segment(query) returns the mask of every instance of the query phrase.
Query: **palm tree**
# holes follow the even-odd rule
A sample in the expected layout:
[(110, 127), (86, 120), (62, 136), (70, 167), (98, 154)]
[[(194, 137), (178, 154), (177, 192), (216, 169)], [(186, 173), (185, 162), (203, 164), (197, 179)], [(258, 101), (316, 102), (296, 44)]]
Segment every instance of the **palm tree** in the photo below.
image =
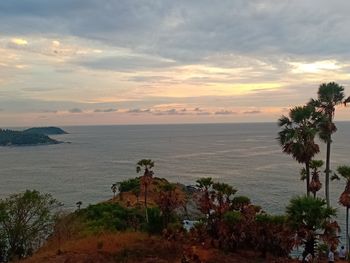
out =
[(324, 162), (321, 160), (312, 160), (310, 163), (310, 167), (312, 171), (311, 174), (312, 176), (310, 184), (310, 190), (313, 194), (315, 198), (316, 196), (316, 192), (320, 190), (322, 186), (322, 184), (320, 181), (319, 177), (320, 173), (319, 168), (321, 168), (323, 166)]
[(196, 181), (197, 185), (196, 186), (201, 189), (202, 194), (200, 197), (199, 201), (199, 205), (201, 212), (205, 214), (209, 219), (210, 215), (210, 212), (212, 207), (211, 204), (210, 200), (209, 191), (213, 184), (213, 181), (211, 177), (207, 177), (205, 178), (201, 178), (197, 180)]
[(118, 187), (118, 183), (114, 183), (113, 185), (112, 183), (111, 189), (113, 193), (113, 198), (115, 198), (117, 189)]
[(215, 207), (216, 213), (220, 220), (222, 216), (226, 211), (230, 210), (232, 199), (231, 201), (231, 197), (238, 191), (231, 186), (225, 183), (218, 183), (218, 182), (213, 184), (212, 200), (217, 204)]
[(348, 227), (349, 219), (350, 197), (350, 166), (340, 166), (337, 168), (337, 172), (346, 180), (346, 186), (344, 192), (340, 195), (339, 199), (339, 203), (344, 206), (346, 207), (346, 251), (349, 251), (349, 231)]
[(76, 203), (77, 206), (79, 212), (82, 204), (82, 201), (79, 201)]
[(326, 206), (326, 201), (322, 199), (305, 196), (301, 196), (292, 199), (286, 209), (287, 218), (290, 226), (296, 233), (296, 243), (302, 242), (305, 246), (305, 250), (307, 254), (310, 253), (314, 256), (314, 248), (315, 242), (318, 236), (326, 242), (332, 242), (327, 245), (334, 245), (332, 243), (337, 242), (337, 235), (338, 225), (333, 219), (336, 215), (336, 210)]
[(331, 171), (330, 166), (330, 156), (332, 139), (332, 135), (337, 129), (333, 121), (335, 112), (335, 107), (340, 104), (344, 103), (345, 104), (347, 103), (349, 98), (345, 100), (344, 89), (342, 86), (334, 82), (320, 84), (318, 91), (318, 100), (312, 100), (308, 103), (314, 106), (318, 109), (320, 113), (324, 114), (325, 120), (320, 126), (320, 138), (327, 144), (326, 157), (325, 180), (325, 192), (327, 204), (329, 207), (330, 205), (329, 185), (330, 175), (329, 177)]
[(283, 128), (278, 134), (278, 139), (284, 153), (291, 155), (296, 161), (305, 165), (307, 196), (310, 192), (310, 163), (315, 154), (319, 153), (319, 147), (314, 140), (318, 130), (317, 125), (320, 115), (316, 112), (314, 107), (308, 105), (306, 106), (298, 106), (291, 109), (289, 113), (289, 117), (283, 116), (278, 120), (278, 125)]
[(141, 178), (141, 185), (143, 186), (144, 190), (144, 196), (145, 214), (147, 224), (149, 222), (148, 213), (147, 202), (148, 188), (152, 182), (154, 171), (153, 173), (152, 169), (154, 166), (154, 161), (153, 161), (150, 159), (143, 159), (139, 161), (136, 166), (136, 172), (139, 173), (142, 171), (143, 168), (144, 172), (144, 173), (142, 177)]

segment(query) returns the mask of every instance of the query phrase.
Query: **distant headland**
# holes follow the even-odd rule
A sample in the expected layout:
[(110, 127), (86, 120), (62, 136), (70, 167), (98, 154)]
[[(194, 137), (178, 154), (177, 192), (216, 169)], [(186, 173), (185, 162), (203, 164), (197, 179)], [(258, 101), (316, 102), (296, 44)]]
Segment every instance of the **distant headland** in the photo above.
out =
[(47, 135), (53, 135), (68, 134), (60, 128), (56, 127), (36, 127), (34, 128), (30, 128), (22, 131), (18, 131), (6, 129), (0, 129), (0, 146), (21, 146), (44, 145), (49, 145), (63, 143), (59, 141), (51, 138)]
[(23, 131), (25, 133), (33, 133), (47, 135), (56, 135), (67, 134), (67, 132), (62, 129), (58, 127), (32, 127), (34, 128), (30, 128)]

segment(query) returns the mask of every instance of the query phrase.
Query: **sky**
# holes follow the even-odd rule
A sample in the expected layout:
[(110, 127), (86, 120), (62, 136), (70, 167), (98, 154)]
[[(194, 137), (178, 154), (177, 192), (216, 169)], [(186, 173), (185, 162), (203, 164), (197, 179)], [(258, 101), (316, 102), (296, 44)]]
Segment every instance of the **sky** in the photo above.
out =
[[(316, 97), (318, 87), (321, 83), (334, 81), (345, 87), (346, 94), (350, 96), (350, 15), (350, 0), (219, 0), (49, 0), (0, 0), (0, 123), (2, 127), (50, 125), (99, 125), (122, 124), (239, 122), (274, 122), (291, 107), (304, 104), (312, 97)], [(336, 120), (350, 120), (350, 109), (339, 107), (336, 114)]]

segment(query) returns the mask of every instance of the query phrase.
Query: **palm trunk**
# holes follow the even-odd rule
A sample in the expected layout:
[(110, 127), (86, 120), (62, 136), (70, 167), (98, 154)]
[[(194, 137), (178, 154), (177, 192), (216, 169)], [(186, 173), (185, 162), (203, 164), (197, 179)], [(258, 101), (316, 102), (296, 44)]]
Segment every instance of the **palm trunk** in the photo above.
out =
[(306, 184), (307, 196), (310, 196), (310, 163), (309, 161), (305, 163), (306, 169)]
[(325, 179), (325, 192), (327, 205), (329, 208), (330, 204), (329, 185), (329, 181), (330, 167), (330, 160), (331, 142), (331, 137), (329, 134), (329, 137), (327, 141), (327, 145), (326, 162)]
[(149, 223), (148, 213), (147, 202), (147, 191), (148, 189), (147, 188), (149, 187), (145, 186), (145, 193), (144, 200), (145, 208), (145, 212), (146, 222)]
[(349, 236), (348, 229), (349, 213), (349, 207), (347, 207), (346, 210), (346, 250), (348, 254), (349, 251)]

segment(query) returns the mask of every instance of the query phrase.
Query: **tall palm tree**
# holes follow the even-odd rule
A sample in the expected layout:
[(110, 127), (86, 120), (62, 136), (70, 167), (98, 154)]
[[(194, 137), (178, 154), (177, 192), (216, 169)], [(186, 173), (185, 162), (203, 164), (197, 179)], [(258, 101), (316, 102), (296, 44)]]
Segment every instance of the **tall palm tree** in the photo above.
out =
[(154, 161), (153, 161), (150, 159), (143, 159), (139, 161), (136, 166), (136, 172), (139, 173), (143, 170), (144, 170), (144, 173), (142, 177), (141, 178), (141, 185), (143, 186), (144, 190), (144, 198), (145, 212), (146, 222), (148, 223), (149, 221), (147, 203), (148, 187), (151, 185), (153, 177), (154, 171), (153, 173), (152, 169), (154, 166)]
[(346, 180), (346, 186), (344, 192), (340, 195), (339, 199), (339, 203), (344, 206), (346, 207), (346, 251), (350, 252), (349, 251), (349, 225), (348, 227), (349, 222), (349, 218), (350, 198), (350, 166), (340, 166), (337, 168), (337, 172)]
[(315, 107), (325, 116), (325, 120), (320, 126), (320, 138), (327, 144), (326, 157), (325, 180), (325, 192), (327, 204), (329, 207), (330, 205), (329, 184), (331, 168), (330, 170), (330, 156), (332, 139), (332, 135), (337, 129), (333, 121), (334, 120), (335, 108), (338, 105), (343, 103), (346, 104), (349, 98), (345, 101), (344, 89), (342, 86), (334, 82), (330, 82), (321, 84), (318, 90), (318, 100), (312, 100), (308, 103)]
[(320, 173), (319, 167), (320, 169), (323, 165), (325, 163), (321, 160), (312, 160), (310, 163), (310, 167), (312, 171), (311, 174), (312, 176), (310, 184), (310, 190), (313, 194), (315, 198), (316, 196), (316, 192), (320, 190), (322, 186), (322, 184), (320, 181), (319, 176), (321, 172)]
[(308, 105), (306, 106), (298, 106), (291, 109), (289, 113), (289, 117), (283, 115), (278, 121), (278, 125), (283, 128), (278, 134), (278, 139), (284, 153), (291, 155), (296, 161), (305, 165), (306, 181), (306, 190), (308, 197), (310, 192), (310, 163), (312, 159), (319, 151), (319, 147), (314, 140), (318, 130), (317, 125), (320, 115), (316, 112), (314, 107)]

